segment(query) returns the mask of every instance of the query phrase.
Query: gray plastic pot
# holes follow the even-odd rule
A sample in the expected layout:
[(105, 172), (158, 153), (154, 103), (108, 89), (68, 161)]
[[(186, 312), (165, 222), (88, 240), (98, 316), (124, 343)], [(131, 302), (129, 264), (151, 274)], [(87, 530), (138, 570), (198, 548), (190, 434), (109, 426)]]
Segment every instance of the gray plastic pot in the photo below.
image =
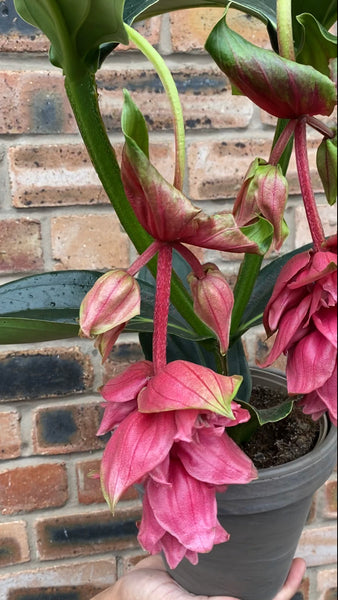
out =
[[(173, 570), (167, 569), (172, 577), (184, 588), (191, 593), (207, 595), (228, 595), (244, 600), (272, 600), (284, 584), (308, 514), (315, 491), (324, 484), (334, 468), (336, 457), (336, 429), (329, 425), (327, 434), (323, 438), (309, 454), (284, 465), (260, 470), (258, 479), (247, 485), (230, 485), (226, 492), (218, 495), (218, 514), (220, 523), (231, 535), (229, 542), (216, 545), (209, 554), (199, 554), (199, 564), (195, 566), (185, 559)], [(284, 375), (274, 371), (264, 371), (254, 368), (252, 372), (254, 384), (287, 389)]]

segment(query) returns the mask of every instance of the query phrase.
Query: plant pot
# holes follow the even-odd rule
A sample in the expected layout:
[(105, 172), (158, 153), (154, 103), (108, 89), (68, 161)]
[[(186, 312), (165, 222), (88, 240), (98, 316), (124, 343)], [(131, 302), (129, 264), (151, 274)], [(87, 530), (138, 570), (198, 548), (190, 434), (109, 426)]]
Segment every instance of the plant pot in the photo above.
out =
[[(216, 545), (209, 554), (199, 554), (199, 563), (195, 566), (185, 559), (174, 570), (168, 569), (169, 573), (183, 588), (192, 593), (207, 595), (228, 595), (244, 600), (272, 600), (284, 583), (291, 565), (311, 504), (313, 495), (326, 481), (333, 469), (336, 458), (336, 429), (329, 425), (327, 434), (309, 454), (283, 465), (260, 470), (258, 479), (246, 485), (232, 485), (223, 493), (217, 495), (219, 521), (231, 536), (228, 542)], [(286, 389), (285, 376), (279, 372), (252, 368), (253, 384), (267, 386), (277, 389)]]

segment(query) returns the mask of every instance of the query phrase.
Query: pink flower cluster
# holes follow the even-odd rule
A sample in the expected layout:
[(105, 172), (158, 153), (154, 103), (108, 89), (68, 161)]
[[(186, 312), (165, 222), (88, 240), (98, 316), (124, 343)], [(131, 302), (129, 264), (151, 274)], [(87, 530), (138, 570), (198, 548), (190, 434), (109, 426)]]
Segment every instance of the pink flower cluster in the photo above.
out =
[(289, 394), (303, 394), (301, 402), (304, 412), (312, 415), (316, 420), (327, 410), (331, 420), (337, 426), (337, 404), (336, 399), (337, 385), (337, 236), (327, 241), (326, 245), (320, 252), (311, 250), (294, 256), (285, 266), (281, 272), (264, 314), (264, 324), (268, 335), (277, 334), (272, 350), (267, 359), (261, 366), (271, 365), (282, 352), (288, 356), (286, 372)]
[(104, 452), (101, 471), (101, 480), (105, 496), (112, 509), (126, 489), (136, 483), (142, 483), (144, 488), (143, 513), (138, 538), (142, 546), (151, 553), (164, 552), (169, 565), (172, 569), (185, 557), (196, 565), (199, 552), (209, 552), (214, 544), (227, 541), (229, 536), (217, 520), (216, 492), (228, 484), (249, 482), (258, 475), (251, 461), (225, 432), (225, 428), (245, 422), (250, 418), (249, 413), (232, 400), (236, 393), (241, 380), (239, 376), (229, 377), (219, 375), (207, 368), (180, 360), (169, 363), (160, 373), (154, 375), (153, 364), (148, 361), (141, 361), (128, 368), (125, 372), (109, 381), (100, 392), (106, 401), (103, 419), (98, 434), (102, 435), (116, 428)]

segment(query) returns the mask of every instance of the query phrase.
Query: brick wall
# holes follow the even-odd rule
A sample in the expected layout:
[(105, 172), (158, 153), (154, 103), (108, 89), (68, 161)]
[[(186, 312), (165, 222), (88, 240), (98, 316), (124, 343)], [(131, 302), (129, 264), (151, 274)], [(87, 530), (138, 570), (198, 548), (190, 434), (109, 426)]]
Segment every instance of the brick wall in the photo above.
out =
[[(4, 600), (88, 599), (111, 583), (143, 555), (136, 542), (136, 525), (141, 507), (135, 491), (126, 494), (112, 518), (103, 500), (98, 480), (91, 475), (97, 471), (105, 440), (95, 435), (102, 414), (97, 386), (141, 356), (136, 337), (124, 335), (104, 368), (90, 341), (77, 339), (29, 345), (0, 347), (0, 597)], [(0, 284), (36, 272), (73, 268), (106, 269), (113, 265), (127, 266), (134, 253), (102, 190), (79, 137), (63, 87), (61, 72), (48, 64), (46, 38), (14, 16), (12, 1), (0, 0)], [(167, 58), (180, 91), (186, 120), (188, 165), (185, 186), (187, 194), (209, 212), (229, 207), (252, 156), (267, 157), (273, 134), (273, 120), (244, 98), (232, 97), (229, 83), (201, 50), (209, 29), (220, 18), (220, 9), (196, 10), (155, 18), (139, 27)], [(154, 71), (131, 47), (119, 49), (98, 74), (101, 108), (112, 139), (120, 153), (122, 141), (119, 126), (123, 86), (127, 86), (146, 117), (151, 133), (151, 158), (166, 177), (173, 176), (173, 141), (170, 110)], [(309, 570), (296, 600), (332, 600), (336, 598), (335, 557), (336, 482), (335, 473), (316, 496), (298, 551), (308, 560)], [(287, 211), (290, 234), (286, 250), (310, 240), (300, 200), (294, 160), (289, 173), (291, 196)], [(231, 11), (231, 24), (255, 43), (268, 45), (265, 28), (252, 18)], [(249, 335), (246, 343), (249, 359), (262, 358), (269, 348), (260, 329)], [(240, 257), (206, 251), (204, 259), (216, 261), (233, 281)], [(313, 179), (327, 235), (335, 228), (335, 212), (326, 205), (315, 171)], [(314, 166), (318, 136), (310, 134), (310, 160)]]

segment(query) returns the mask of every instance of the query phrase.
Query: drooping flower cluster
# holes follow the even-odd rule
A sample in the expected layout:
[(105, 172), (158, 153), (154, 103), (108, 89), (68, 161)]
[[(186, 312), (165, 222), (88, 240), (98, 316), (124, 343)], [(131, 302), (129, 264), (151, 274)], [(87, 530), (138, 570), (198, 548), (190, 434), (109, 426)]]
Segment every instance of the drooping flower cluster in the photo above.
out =
[(337, 386), (337, 237), (329, 239), (324, 249), (316, 252), (312, 250), (294, 256), (286, 265), (280, 274), (273, 293), (264, 313), (264, 323), (267, 334), (271, 335), (277, 331), (277, 336), (270, 354), (262, 366), (271, 365), (281, 353), (287, 354), (287, 380), (289, 394), (305, 394), (301, 401), (305, 413), (311, 414), (317, 419), (327, 410), (333, 423), (337, 425), (337, 404), (336, 400)]
[(238, 447), (225, 432), (224, 428), (248, 421), (250, 414), (233, 400), (242, 379), (238, 376), (228, 377), (217, 374), (211, 370), (185, 361), (175, 361), (170, 363), (159, 373), (155, 375), (152, 362), (142, 361), (128, 368), (125, 372), (109, 381), (100, 392), (106, 401), (104, 416), (98, 433), (103, 434), (117, 427), (104, 452), (101, 473), (102, 486), (108, 503), (113, 507), (126, 489), (133, 484), (142, 482), (144, 491), (143, 512), (138, 538), (142, 546), (152, 553), (163, 551), (172, 569), (186, 556), (194, 565), (198, 561), (197, 552), (209, 552), (215, 543), (225, 542), (229, 537), (217, 521), (216, 491), (231, 483), (247, 483), (257, 476), (251, 461)]

